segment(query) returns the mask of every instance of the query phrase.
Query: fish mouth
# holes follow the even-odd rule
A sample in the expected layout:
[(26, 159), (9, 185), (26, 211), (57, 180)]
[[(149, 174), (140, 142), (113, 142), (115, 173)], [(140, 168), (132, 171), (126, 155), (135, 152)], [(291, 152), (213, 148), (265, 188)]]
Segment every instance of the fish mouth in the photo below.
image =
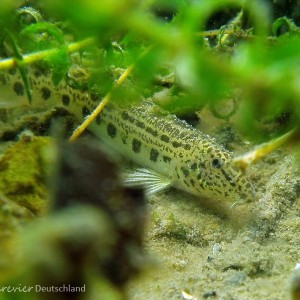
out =
[(246, 183), (250, 185), (250, 187), (245, 190), (240, 192), (237, 200), (233, 202), (233, 203), (230, 207), (230, 209), (243, 205), (247, 203), (250, 203), (256, 200), (256, 192), (252, 183), (250, 179), (247, 178)]
[(236, 186), (236, 182), (235, 184), (236, 179), (235, 181), (229, 176), (227, 172), (226, 173), (224, 169), (221, 169), (221, 171), (225, 178), (230, 184), (232, 186)]
[(248, 180), (247, 178), (247, 184), (251, 185), (250, 186), (244, 193), (242, 191), (241, 196), (241, 204), (245, 203), (249, 203), (255, 201), (256, 199), (256, 192), (252, 183), (249, 178)]
[(234, 202), (233, 206), (236, 206), (238, 202), (239, 203), (242, 204), (254, 201), (256, 200), (256, 192), (254, 186), (251, 181), (248, 177), (242, 178), (240, 177), (244, 174), (243, 173), (242, 171), (237, 171), (236, 169), (236, 176), (235, 174), (232, 178), (224, 169), (220, 169), (225, 178), (229, 183), (230, 185), (234, 187), (236, 186), (240, 178), (242, 180), (241, 184), (245, 186), (245, 189), (244, 189), (239, 193), (240, 197), (240, 199)]

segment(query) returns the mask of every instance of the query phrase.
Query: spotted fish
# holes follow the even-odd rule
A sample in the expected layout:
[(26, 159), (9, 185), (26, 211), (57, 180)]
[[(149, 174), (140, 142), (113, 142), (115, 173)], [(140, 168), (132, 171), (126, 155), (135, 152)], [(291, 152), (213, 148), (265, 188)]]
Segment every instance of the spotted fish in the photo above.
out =
[[(109, 104), (90, 126), (89, 130), (106, 144), (116, 150), (141, 167), (136, 172), (126, 176), (125, 181), (127, 185), (144, 185), (149, 193), (154, 193), (172, 186), (198, 196), (217, 199), (228, 199), (234, 203), (242, 203), (252, 201), (254, 197), (254, 192), (251, 182), (245, 175), (233, 168), (232, 163), (233, 155), (206, 135), (174, 116), (162, 111), (149, 100), (145, 100), (139, 106), (125, 107)], [(52, 85), (51, 76), (32, 71), (27, 75), (32, 89), (33, 103), (47, 103), (54, 106), (61, 105), (70, 111), (81, 121), (92, 112), (99, 102), (99, 98), (85, 91), (74, 89), (62, 81), (58, 86)], [(10, 99), (13, 93), (19, 99), (28, 104), (23, 83), (17, 72), (12, 72), (0, 75), (1, 98), (6, 97)]]

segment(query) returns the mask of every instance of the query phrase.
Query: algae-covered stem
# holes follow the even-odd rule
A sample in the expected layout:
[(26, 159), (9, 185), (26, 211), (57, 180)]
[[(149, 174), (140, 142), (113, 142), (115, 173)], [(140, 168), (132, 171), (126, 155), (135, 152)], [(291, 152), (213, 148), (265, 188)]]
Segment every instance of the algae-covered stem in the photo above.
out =
[(293, 143), (298, 136), (299, 136), (299, 130), (298, 128), (294, 128), (294, 129), (279, 137), (270, 141), (257, 146), (252, 150), (248, 152), (233, 159), (233, 163), (240, 169), (244, 172), (248, 166), (252, 164), (266, 156), (268, 154), (272, 152), (282, 145), (284, 144), (288, 144)]
[[(70, 142), (74, 142), (83, 132), (96, 118), (103, 110), (104, 108), (110, 100), (113, 90), (119, 87), (125, 80), (133, 70), (137, 64), (133, 63), (126, 69), (118, 79), (116, 83), (113, 87), (111, 91), (106, 94), (106, 95), (96, 108), (93, 111), (84, 121), (73, 133), (69, 140)], [(146, 54), (154, 47), (150, 46), (140, 55), (138, 59), (140, 59), (146, 55)]]
[[(95, 119), (103, 110), (105, 106), (106, 106), (110, 99), (113, 91), (109, 91), (103, 99), (95, 109), (84, 121), (78, 128), (76, 128), (69, 140), (70, 142), (74, 142), (83, 132)], [(116, 88), (121, 85), (128, 76), (132, 71), (133, 70), (135, 65), (133, 64), (132, 64), (124, 71), (117, 81), (112, 90)]]
[[(56, 48), (52, 49), (49, 49), (32, 53), (23, 55), (21, 60), (14, 57), (8, 58), (1, 60), (0, 61), (0, 70), (4, 70), (16, 68), (19, 64), (25, 65), (29, 65), (49, 57), (52, 55), (56, 54), (60, 49), (61, 48)], [(69, 53), (75, 52), (79, 50), (89, 46), (95, 43), (95, 39), (93, 38), (88, 38), (81, 41), (75, 42), (70, 44), (66, 46), (66, 51)]]

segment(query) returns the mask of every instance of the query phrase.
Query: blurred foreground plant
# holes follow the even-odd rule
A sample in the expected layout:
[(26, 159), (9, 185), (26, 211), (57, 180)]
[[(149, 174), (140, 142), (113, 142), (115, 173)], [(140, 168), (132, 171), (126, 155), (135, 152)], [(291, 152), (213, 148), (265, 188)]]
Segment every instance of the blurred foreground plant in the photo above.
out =
[[(118, 69), (123, 70), (133, 63), (137, 66), (129, 79), (130, 85), (123, 88), (129, 93), (123, 97), (123, 92), (116, 91), (113, 100), (122, 103), (136, 101), (134, 94), (128, 90), (132, 89), (148, 98), (156, 92), (167, 90), (168, 97), (162, 97), (155, 102), (163, 108), (179, 115), (189, 114), (201, 109), (208, 104), (215, 108), (217, 103), (227, 99), (234, 99), (237, 107), (232, 113), (237, 116), (239, 127), (246, 133), (256, 139), (267, 139), (287, 131), (298, 124), (300, 118), (299, 105), (299, 56), (298, 51), (300, 44), (299, 30), (292, 20), (284, 17), (271, 21), (271, 7), (260, 1), (225, 0), (221, 1), (197, 1), (179, 0), (172, 2), (126, 0), (118, 1), (67, 1), (28, 1), (26, 8), (21, 5), (16, 16), (5, 13), (7, 28), (2, 33), (2, 56), (14, 56), (11, 60), (1, 60), (0, 69), (6, 68), (9, 61), (11, 67), (19, 66), (19, 70), (29, 64), (28, 57), (37, 57), (43, 67), (52, 70), (54, 83), (59, 83), (74, 63), (84, 67), (88, 66), (90, 72), (88, 86), (104, 96), (111, 88)], [(210, 31), (215, 15), (226, 22)], [(167, 23), (152, 12), (170, 12)], [(151, 44), (152, 50), (140, 60), (135, 59)], [(76, 47), (86, 40), (92, 40), (96, 43)], [(8, 40), (7, 30), (14, 36), (15, 42)], [(71, 54), (73, 45), (77, 54)], [(19, 58), (12, 49), (18, 49)], [(216, 111), (216, 117), (223, 117)]]

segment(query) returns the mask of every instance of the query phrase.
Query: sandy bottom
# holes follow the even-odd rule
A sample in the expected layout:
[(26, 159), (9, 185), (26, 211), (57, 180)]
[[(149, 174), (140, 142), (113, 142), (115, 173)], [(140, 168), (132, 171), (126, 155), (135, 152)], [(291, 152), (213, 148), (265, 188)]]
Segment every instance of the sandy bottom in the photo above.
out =
[(253, 299), (275, 300), (280, 299), (290, 299), (292, 292), (295, 296), (300, 286), (299, 276), (295, 270), (295, 266), (300, 260), (300, 210), (298, 164), (292, 154), (281, 151), (277, 151), (266, 159), (252, 167), (249, 171), (257, 191), (257, 198), (255, 202), (232, 209), (222, 209), (210, 208), (208, 203), (203, 207), (201, 200), (175, 190), (169, 192), (150, 199), (148, 228), (145, 244), (150, 257), (150, 267), (135, 281), (129, 285), (129, 299)]

